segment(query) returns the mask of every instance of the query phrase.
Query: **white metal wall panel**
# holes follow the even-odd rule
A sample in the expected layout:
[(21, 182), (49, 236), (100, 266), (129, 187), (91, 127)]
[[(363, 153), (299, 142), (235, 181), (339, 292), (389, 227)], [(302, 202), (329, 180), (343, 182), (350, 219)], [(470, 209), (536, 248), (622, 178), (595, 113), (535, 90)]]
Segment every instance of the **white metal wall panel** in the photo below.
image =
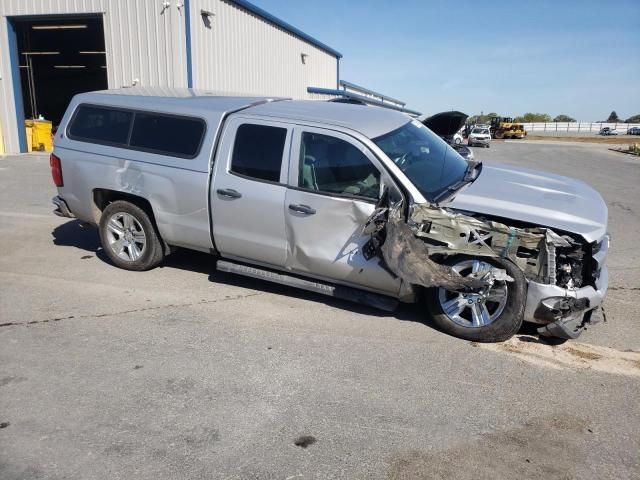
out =
[[(337, 60), (335, 56), (246, 10), (224, 0), (190, 0), (193, 87), (227, 93), (292, 97), (298, 99), (312, 99), (317, 97), (305, 92), (308, 86), (337, 88)], [(0, 122), (4, 133), (7, 152), (17, 152), (19, 148), (7, 32), (7, 16), (69, 14), (103, 14), (106, 58), (109, 89), (134, 85), (181, 87), (187, 87), (185, 13), (184, 1), (170, 0), (169, 8), (163, 8), (164, 0), (0, 0)], [(207, 28), (200, 13), (201, 9), (215, 13), (211, 20), (211, 29)], [(307, 55), (303, 64), (301, 54)]]
[[(218, 91), (241, 92), (252, 95), (283, 96), (298, 99), (312, 99), (306, 90), (308, 86), (336, 88), (337, 78), (337, 60), (335, 56), (299, 38), (288, 31), (230, 2), (222, 0), (190, 0), (193, 77), (194, 88), (213, 89)], [(212, 12), (215, 16), (209, 17), (211, 27), (207, 27), (201, 15), (201, 10)], [(302, 62), (301, 54), (306, 54), (306, 64)]]
[(186, 67), (184, 7), (177, 8), (178, 1), (172, 1), (169, 8), (163, 9), (164, 0), (0, 0), (0, 119), (8, 152), (17, 152), (19, 148), (9, 52), (7, 25), (7, 16), (69, 14), (103, 14), (108, 82), (109, 88), (119, 88), (133, 85), (136, 80), (137, 85), (187, 87)]

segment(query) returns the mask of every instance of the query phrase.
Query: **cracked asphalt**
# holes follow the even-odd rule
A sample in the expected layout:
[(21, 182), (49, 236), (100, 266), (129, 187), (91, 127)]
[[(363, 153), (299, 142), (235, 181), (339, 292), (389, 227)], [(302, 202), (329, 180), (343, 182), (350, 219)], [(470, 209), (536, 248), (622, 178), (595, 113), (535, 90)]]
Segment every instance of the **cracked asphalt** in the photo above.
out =
[[(101, 252), (96, 231), (51, 214), (50, 198), (55, 194), (45, 155), (0, 157), (0, 479), (36, 479), (480, 479), (625, 479), (640, 478), (640, 313), (637, 308), (640, 292), (640, 163), (601, 146), (496, 141), (490, 149), (474, 149), (478, 158), (552, 171), (582, 179), (598, 189), (608, 203), (613, 244), (609, 259), (612, 287), (605, 304), (608, 322), (590, 329), (570, 348), (540, 344), (527, 328), (505, 348), (489, 349), (445, 335), (432, 328), (419, 307), (406, 306), (391, 314), (300, 291), (216, 272), (212, 256), (184, 251), (173, 254), (162, 268), (138, 274), (111, 267)], [(615, 357), (616, 373), (592, 366), (608, 355)], [(582, 352), (580, 358), (567, 361), (573, 352)]]

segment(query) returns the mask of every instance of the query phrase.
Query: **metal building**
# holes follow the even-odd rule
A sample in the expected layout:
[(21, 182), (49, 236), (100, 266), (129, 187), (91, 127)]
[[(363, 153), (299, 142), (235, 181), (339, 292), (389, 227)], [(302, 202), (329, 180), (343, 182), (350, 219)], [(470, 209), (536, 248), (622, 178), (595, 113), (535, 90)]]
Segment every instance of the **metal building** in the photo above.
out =
[(309, 86), (331, 89), (338, 88), (340, 53), (244, 0), (0, 0), (0, 126), (7, 152), (27, 151), (23, 119), (41, 115), (57, 124), (72, 95), (85, 91), (133, 86), (191, 87), (219, 92), (292, 97), (297, 99), (314, 98), (307, 90)]

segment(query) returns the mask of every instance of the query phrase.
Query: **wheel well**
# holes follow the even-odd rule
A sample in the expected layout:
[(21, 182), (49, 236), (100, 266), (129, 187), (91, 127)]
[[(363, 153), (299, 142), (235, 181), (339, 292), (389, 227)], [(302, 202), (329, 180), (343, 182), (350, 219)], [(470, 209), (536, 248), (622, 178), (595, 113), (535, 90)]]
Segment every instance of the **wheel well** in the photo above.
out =
[(124, 192), (105, 189), (93, 189), (93, 214), (96, 225), (100, 223), (102, 213), (107, 206), (114, 201), (121, 200), (127, 201), (143, 209), (148, 214), (155, 229), (164, 246), (165, 254), (169, 254), (171, 249), (167, 243), (162, 238), (159, 232), (152, 206), (148, 200), (142, 197)]
[(146, 211), (150, 216), (152, 221), (155, 223), (155, 219), (151, 205), (147, 199), (128, 193), (105, 189), (93, 189), (94, 216), (96, 223), (99, 223), (101, 215), (105, 208), (111, 203), (118, 200), (124, 200), (136, 205)]

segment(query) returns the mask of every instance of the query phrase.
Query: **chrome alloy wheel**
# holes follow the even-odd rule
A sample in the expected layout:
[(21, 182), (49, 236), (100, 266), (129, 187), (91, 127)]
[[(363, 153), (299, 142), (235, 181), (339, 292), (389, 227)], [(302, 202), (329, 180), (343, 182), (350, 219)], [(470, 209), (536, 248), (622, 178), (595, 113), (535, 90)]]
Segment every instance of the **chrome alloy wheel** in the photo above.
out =
[[(508, 287), (506, 281), (494, 281), (493, 284), (481, 290), (468, 293), (463, 293), (447, 290), (443, 288), (438, 288), (438, 299), (443, 312), (448, 318), (457, 324), (464, 327), (478, 328), (491, 324), (502, 314), (507, 302)], [(463, 277), (482, 271), (494, 268), (491, 264), (475, 259), (468, 259), (455, 264), (452, 269)]]
[(128, 213), (123, 212), (119, 212), (112, 215), (107, 222), (107, 238), (108, 244), (114, 254), (126, 261), (136, 261), (144, 254), (147, 238), (141, 223), (135, 217)]

